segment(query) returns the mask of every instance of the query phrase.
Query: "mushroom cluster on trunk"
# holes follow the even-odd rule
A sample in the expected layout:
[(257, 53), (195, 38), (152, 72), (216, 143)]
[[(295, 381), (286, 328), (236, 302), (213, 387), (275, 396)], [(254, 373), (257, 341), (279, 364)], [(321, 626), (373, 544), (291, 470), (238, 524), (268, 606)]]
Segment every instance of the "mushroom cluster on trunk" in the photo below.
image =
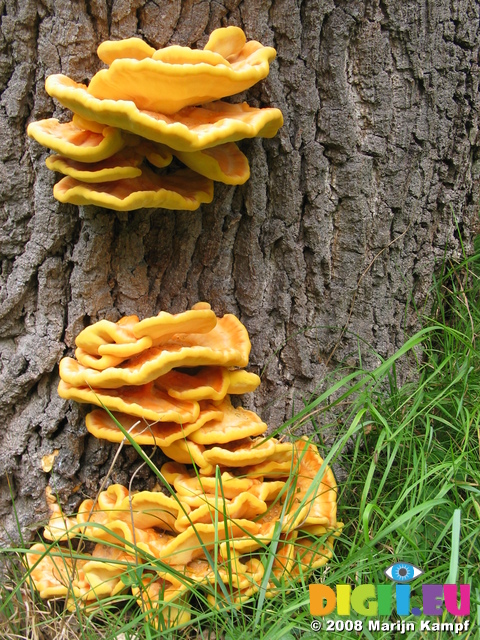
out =
[(274, 136), (283, 123), (282, 113), (276, 108), (255, 108), (243, 103), (233, 104), (220, 99), (244, 91), (268, 75), (270, 63), (276, 55), (275, 49), (266, 47), (255, 41), (248, 41), (240, 28), (231, 26), (213, 31), (204, 49), (192, 49), (175, 45), (156, 50), (138, 38), (103, 42), (98, 49), (99, 58), (109, 67), (96, 73), (87, 87), (61, 74), (50, 75), (45, 82), (46, 91), (74, 114), (71, 122), (63, 123), (54, 118), (33, 122), (28, 127), (27, 134), (56, 153), (46, 160), (49, 169), (66, 175), (54, 186), (54, 195), (59, 201), (79, 205), (91, 204), (115, 210), (127, 211), (144, 207), (193, 210), (213, 199), (213, 180), (232, 185), (244, 183), (250, 176), (249, 162), (235, 143), (244, 138)]
[[(115, 323), (103, 320), (85, 329), (77, 336), (75, 357), (61, 360), (59, 392), (62, 397), (98, 405), (86, 418), (87, 429), (97, 437), (116, 442), (157, 445), (170, 460), (161, 467), (156, 490), (135, 492), (114, 483), (93, 499), (84, 500), (75, 516), (65, 517), (51, 492), (47, 495), (51, 516), (43, 536), (56, 544), (78, 537), (96, 544), (91, 552), (73, 560), (71, 548), (55, 549), (44, 543), (33, 546), (28, 555), (32, 578), (42, 598), (65, 597), (70, 610), (130, 590), (153, 624), (171, 625), (188, 622), (191, 614), (187, 602), (192, 592), (202, 589), (209, 604), (239, 606), (263, 586), (269, 598), (324, 564), (332, 557), (333, 539), (342, 527), (336, 518), (336, 483), (331, 469), (322, 461), (316, 446), (304, 438), (289, 443), (266, 435), (267, 425), (253, 412), (231, 404), (230, 396), (255, 390), (261, 380), (246, 370), (251, 345), (245, 328), (233, 314), (217, 318), (207, 303), (198, 303), (191, 310), (174, 315), (164, 312), (142, 321), (131, 315)], [(141, 581), (132, 587), (131, 569), (141, 570)], [(273, 553), (274, 560), (265, 579), (268, 555)]]

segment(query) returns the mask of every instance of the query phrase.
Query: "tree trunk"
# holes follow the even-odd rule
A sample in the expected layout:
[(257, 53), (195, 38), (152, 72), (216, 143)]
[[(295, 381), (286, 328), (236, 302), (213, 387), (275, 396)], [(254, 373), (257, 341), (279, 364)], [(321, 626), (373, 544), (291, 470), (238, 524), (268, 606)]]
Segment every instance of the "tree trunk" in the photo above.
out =
[[(73, 510), (86, 495), (92, 496), (107, 472), (117, 447), (88, 436), (84, 424), (84, 409), (57, 396), (59, 359), (72, 353), (75, 335), (85, 326), (101, 318), (115, 320), (124, 315), (152, 316), (162, 310), (180, 312), (200, 300), (209, 301), (218, 316), (231, 311), (247, 326), (252, 342), (250, 370), (262, 373), (262, 385), (243, 405), (256, 409), (271, 427), (277, 427), (322, 381), (327, 370), (340, 361), (354, 366), (365, 343), (383, 357), (391, 354), (418, 325), (418, 309), (422, 309), (435, 267), (447, 256), (461, 254), (460, 235), (467, 253), (478, 227), (479, 1), (465, 0), (242, 0), (73, 0), (0, 0), (2, 10), (0, 63), (2, 188), (1, 199), (1, 404), (2, 408), (0, 517), (3, 541), (17, 532), (12, 500), (26, 537), (46, 514), (44, 490), (48, 482), (58, 491), (66, 509)], [(86, 83), (101, 66), (95, 51), (100, 41), (139, 35), (156, 48), (171, 44), (203, 46), (213, 28), (229, 25), (242, 26), (248, 37), (278, 49), (269, 77), (246, 93), (245, 99), (254, 106), (278, 106), (286, 122), (275, 139), (244, 141), (241, 146), (251, 163), (251, 178), (243, 187), (216, 185), (213, 203), (193, 213), (149, 209), (120, 214), (100, 208), (61, 205), (51, 196), (55, 177), (45, 166), (46, 150), (25, 136), (29, 121), (65, 114), (65, 110), (46, 95), (44, 84), (47, 75), (60, 72)], [(138, 463), (136, 452), (125, 446), (115, 466), (112, 480), (127, 483)], [(59, 450), (51, 473), (42, 471), (42, 456)], [(373, 367), (376, 359), (367, 348), (361, 364)], [(139, 473), (138, 483), (147, 486), (152, 479)]]

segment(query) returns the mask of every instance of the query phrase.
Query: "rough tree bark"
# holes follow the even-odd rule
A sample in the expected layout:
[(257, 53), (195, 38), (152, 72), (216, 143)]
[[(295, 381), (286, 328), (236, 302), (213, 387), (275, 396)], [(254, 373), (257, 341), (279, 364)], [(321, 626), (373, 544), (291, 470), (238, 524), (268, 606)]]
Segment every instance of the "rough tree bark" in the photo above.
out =
[[(319, 386), (328, 367), (341, 360), (356, 364), (357, 334), (383, 357), (394, 351), (419, 324), (415, 308), (422, 308), (436, 262), (460, 251), (459, 232), (468, 251), (477, 228), (479, 113), (478, 71), (480, 2), (471, 0), (191, 0), (1, 0), (0, 102), (1, 206), (1, 405), (2, 409), (0, 519), (3, 541), (16, 534), (12, 497), (24, 532), (45, 516), (44, 488), (51, 481), (69, 510), (96, 491), (116, 448), (87, 436), (81, 408), (57, 397), (59, 358), (71, 353), (77, 331), (95, 320), (137, 313), (141, 318), (163, 310), (179, 312), (199, 300), (208, 300), (218, 315), (232, 311), (246, 324), (252, 340), (251, 371), (263, 371), (263, 385), (245, 405), (254, 407), (272, 427), (278, 426), (301, 396)], [(214, 202), (195, 213), (147, 210), (119, 214), (98, 208), (59, 205), (51, 196), (55, 177), (44, 166), (46, 151), (25, 136), (28, 121), (65, 113), (44, 91), (45, 76), (60, 72), (84, 83), (101, 67), (95, 52), (100, 41), (139, 35), (156, 47), (174, 44), (203, 46), (212, 29), (232, 24), (243, 27), (248, 37), (276, 47), (278, 54), (268, 79), (248, 92), (250, 104), (280, 106), (286, 123), (275, 139), (245, 141), (241, 147), (250, 159), (252, 177), (242, 188), (216, 185)], [(135, 452), (125, 447), (112, 476), (125, 484), (139, 463)], [(41, 457), (59, 449), (51, 475), (42, 472)]]

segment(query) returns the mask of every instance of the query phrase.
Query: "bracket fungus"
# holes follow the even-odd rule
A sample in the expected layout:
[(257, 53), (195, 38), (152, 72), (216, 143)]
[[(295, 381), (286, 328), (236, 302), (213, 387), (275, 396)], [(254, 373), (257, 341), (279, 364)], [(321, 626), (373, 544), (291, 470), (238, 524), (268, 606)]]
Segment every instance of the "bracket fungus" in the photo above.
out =
[(221, 412), (212, 404), (200, 403), (201, 409), (197, 420), (186, 424), (171, 422), (153, 422), (123, 413), (119, 412), (109, 413), (102, 409), (95, 410), (86, 416), (86, 429), (97, 438), (119, 443), (126, 441), (124, 433), (117, 424), (121, 424), (138, 445), (154, 445), (160, 447), (167, 447), (176, 441), (189, 436), (193, 432), (197, 430), (207, 423), (221, 417)]
[[(256, 41), (248, 41), (240, 28), (231, 26), (213, 31), (203, 50), (175, 45), (156, 50), (139, 38), (103, 42), (97, 49), (99, 59), (109, 66), (97, 72), (87, 86), (61, 74), (48, 76), (45, 83), (47, 93), (73, 112), (72, 122), (62, 123), (53, 118), (29, 123), (27, 134), (62, 157), (47, 158), (47, 168), (67, 175), (54, 187), (54, 196), (61, 202), (79, 205), (91, 204), (120, 211), (149, 207), (184, 210), (194, 210), (213, 199), (213, 180), (232, 185), (243, 184), (250, 176), (249, 161), (234, 143), (245, 138), (274, 136), (283, 123), (282, 113), (276, 108), (254, 108), (245, 103), (232, 104), (221, 99), (243, 92), (268, 75), (270, 62), (275, 58), (275, 50)], [(173, 156), (188, 169), (169, 166)]]
[(155, 380), (175, 368), (194, 367), (209, 365), (228, 367), (243, 367), (247, 364), (251, 346), (245, 327), (230, 313), (218, 319), (215, 327), (207, 333), (179, 333), (131, 357), (124, 360), (116, 366), (109, 366), (101, 370), (84, 365), (69, 357), (63, 359), (60, 363), (60, 378), (74, 386), (90, 386), (94, 388), (114, 389), (127, 385), (142, 385)]
[(79, 162), (65, 156), (57, 155), (51, 155), (46, 160), (46, 164), (47, 168), (75, 179), (82, 182), (108, 182), (121, 179), (138, 177), (143, 173), (139, 166), (142, 162), (142, 157), (131, 150), (125, 153), (121, 151), (114, 155), (104, 160), (91, 163)]
[(196, 50), (176, 45), (155, 51), (152, 56), (140, 59), (123, 57), (114, 59), (108, 68), (101, 70), (94, 75), (88, 87), (88, 93), (94, 97), (103, 100), (107, 99), (131, 101), (141, 110), (159, 112), (169, 115), (175, 114), (185, 107), (207, 103), (245, 91), (268, 75), (270, 62), (275, 58), (276, 52), (272, 47), (264, 47), (256, 41), (250, 41), (228, 59), (213, 50)]
[(137, 177), (120, 179), (111, 182), (91, 183), (82, 182), (70, 177), (63, 178), (54, 186), (54, 196), (61, 202), (79, 205), (94, 204), (101, 207), (119, 211), (128, 211), (145, 207), (153, 207), (169, 209), (194, 210), (198, 208), (199, 204), (212, 202), (213, 196), (213, 183), (207, 179), (186, 168), (167, 175), (159, 175), (143, 164), (141, 168), (141, 175)]
[[(140, 321), (137, 316), (128, 316), (115, 323), (103, 320), (83, 330), (76, 339), (78, 358), (90, 357), (97, 368), (82, 365), (70, 357), (60, 363), (60, 396), (103, 406), (86, 415), (87, 430), (97, 438), (140, 445), (155, 444), (170, 460), (162, 465), (159, 477), (163, 483), (153, 490), (136, 492), (114, 483), (93, 498), (84, 500), (75, 515), (66, 517), (50, 491), (48, 495), (50, 518), (44, 534), (49, 541), (61, 543), (77, 537), (96, 543), (92, 554), (80, 553), (72, 560), (72, 546), (34, 545), (27, 556), (33, 580), (42, 598), (65, 597), (67, 609), (76, 605), (96, 607), (101, 599), (131, 591), (151, 624), (168, 626), (190, 620), (189, 596), (199, 588), (206, 591), (206, 600), (214, 607), (239, 606), (263, 587), (268, 598), (325, 564), (332, 556), (334, 539), (343, 525), (337, 521), (337, 489), (332, 471), (323, 461), (315, 445), (303, 437), (292, 443), (265, 436), (267, 426), (256, 413), (232, 405), (230, 395), (253, 391), (260, 382), (257, 376), (240, 368), (247, 365), (250, 345), (245, 327), (233, 316), (217, 318), (207, 303), (199, 303), (190, 310), (176, 315), (164, 313)], [(277, 548), (272, 567), (268, 561), (269, 547), (273, 542)], [(135, 570), (144, 585), (133, 584), (129, 576)]]
[(79, 161), (87, 164), (101, 161), (111, 157), (126, 145), (120, 130), (112, 127), (103, 126), (101, 132), (95, 132), (83, 129), (77, 126), (72, 122), (61, 123), (56, 119), (52, 118), (31, 123), (28, 127), (28, 135), (34, 138), (41, 144), (72, 160)]

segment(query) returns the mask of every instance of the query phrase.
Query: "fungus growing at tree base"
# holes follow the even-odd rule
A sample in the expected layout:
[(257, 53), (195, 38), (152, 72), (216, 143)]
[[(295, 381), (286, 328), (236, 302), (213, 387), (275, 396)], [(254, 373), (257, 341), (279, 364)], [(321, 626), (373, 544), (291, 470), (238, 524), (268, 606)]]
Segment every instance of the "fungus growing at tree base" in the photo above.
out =
[[(126, 444), (157, 445), (170, 460), (161, 466), (156, 490), (136, 492), (114, 483), (94, 497), (83, 501), (75, 515), (65, 516), (49, 490), (50, 519), (43, 536), (57, 545), (34, 544), (27, 556), (32, 578), (42, 598), (64, 597), (68, 608), (98, 606), (99, 600), (131, 592), (153, 625), (169, 626), (190, 620), (189, 598), (202, 589), (205, 599), (212, 607), (240, 606), (263, 587), (270, 598), (328, 562), (333, 552), (333, 541), (343, 525), (337, 521), (337, 490), (333, 473), (320, 456), (316, 446), (305, 437), (289, 443), (266, 435), (267, 426), (256, 413), (232, 405), (230, 395), (253, 391), (260, 381), (256, 375), (239, 368), (247, 365), (251, 345), (245, 327), (232, 314), (217, 318), (207, 303), (199, 303), (190, 310), (179, 314), (162, 313), (140, 321), (137, 316), (128, 316), (114, 323), (103, 320), (83, 330), (77, 337), (77, 356), (99, 359), (99, 368), (89, 368), (68, 357), (61, 362), (60, 396), (101, 406), (87, 415), (87, 429), (96, 437)], [(92, 553), (73, 552), (70, 540), (78, 538), (95, 544)], [(268, 561), (271, 544), (275, 549), (273, 566)], [(131, 573), (141, 577), (132, 586)]]

